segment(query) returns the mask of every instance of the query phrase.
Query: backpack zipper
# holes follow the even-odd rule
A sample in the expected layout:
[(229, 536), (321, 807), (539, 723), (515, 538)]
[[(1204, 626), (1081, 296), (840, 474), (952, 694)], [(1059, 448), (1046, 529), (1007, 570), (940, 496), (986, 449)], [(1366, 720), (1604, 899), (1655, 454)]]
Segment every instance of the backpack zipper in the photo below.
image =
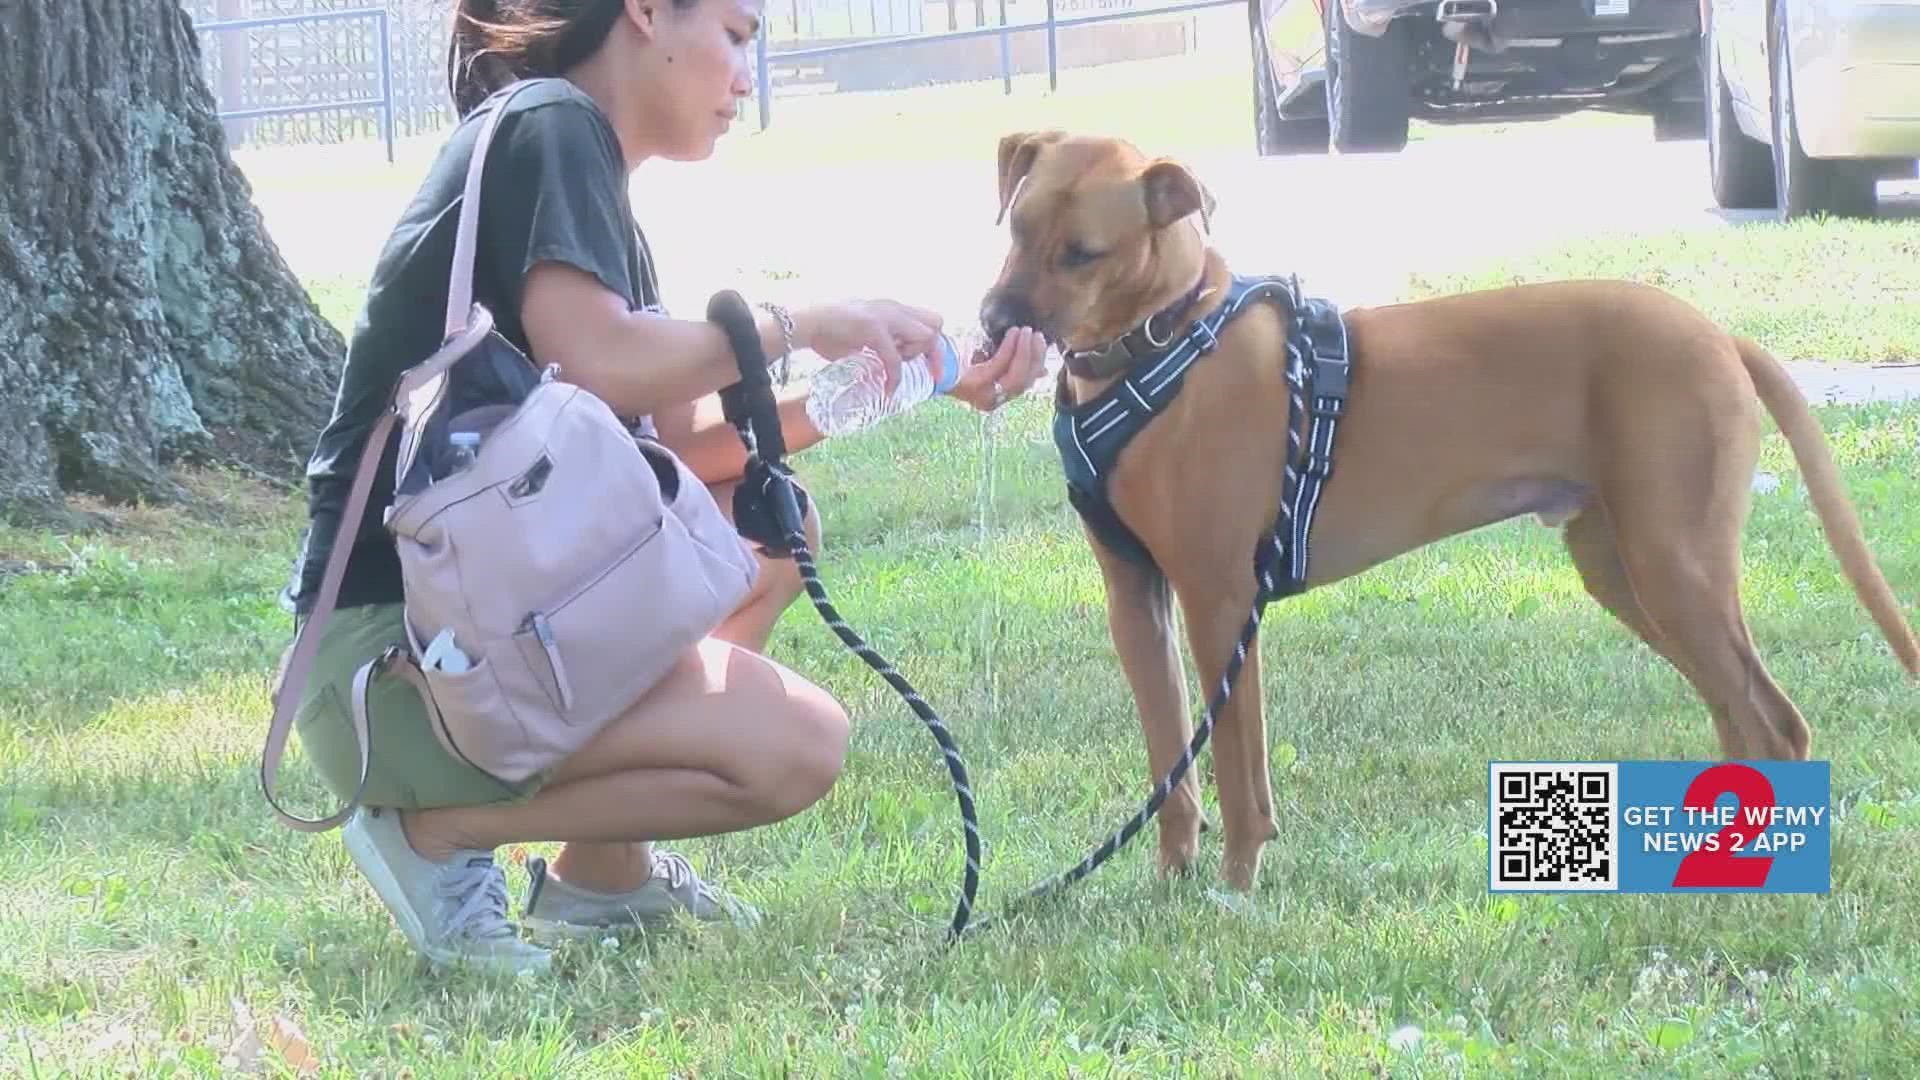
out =
[(573, 695), (553, 632), (547, 618), (539, 612), (531, 612), (522, 620), (521, 631), (532, 631), (547, 657), (563, 709), (571, 710), (573, 706)]

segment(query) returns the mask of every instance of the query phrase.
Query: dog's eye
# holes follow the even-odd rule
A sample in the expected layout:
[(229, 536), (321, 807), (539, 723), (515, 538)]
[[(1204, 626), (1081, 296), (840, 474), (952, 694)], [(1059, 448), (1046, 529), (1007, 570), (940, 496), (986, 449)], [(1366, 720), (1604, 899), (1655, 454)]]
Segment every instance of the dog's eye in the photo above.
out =
[(1090, 251), (1076, 243), (1069, 243), (1061, 254), (1061, 262), (1064, 267), (1070, 269), (1081, 267), (1091, 263), (1102, 257), (1102, 253)]

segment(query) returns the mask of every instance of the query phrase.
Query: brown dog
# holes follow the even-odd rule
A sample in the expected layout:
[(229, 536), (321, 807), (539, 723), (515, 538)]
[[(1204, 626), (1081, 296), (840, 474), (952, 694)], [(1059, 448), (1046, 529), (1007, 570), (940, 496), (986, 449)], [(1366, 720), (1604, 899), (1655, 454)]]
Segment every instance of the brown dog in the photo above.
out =
[[(1436, 540), (1530, 512), (1558, 527), (1589, 593), (1683, 673), (1711, 711), (1722, 752), (1730, 758), (1806, 758), (1809, 727), (1754, 653), (1738, 595), (1739, 551), (1761, 431), (1756, 397), (1786, 435), (1838, 562), (1907, 671), (1920, 675), (1920, 648), (1868, 550), (1823, 436), (1795, 385), (1768, 353), (1659, 289), (1624, 282), (1586, 281), (1523, 286), (1345, 312), (1351, 380), (1332, 470), (1314, 519), (1306, 588), (1337, 581)], [(1167, 587), (1177, 594), (1202, 685), (1216, 686), (1257, 595), (1251, 556), (1277, 518), (1288, 446), (1287, 320), (1281, 307), (1260, 303), (1225, 325), (1215, 349), (1186, 370), (1184, 389), (1128, 443), (1107, 475), (1109, 504), (1150, 555), (1151, 566), (1126, 558), (1088, 530), (1105, 581), (1110, 635), (1136, 701), (1156, 782), (1178, 759), (1192, 734)], [(1010, 134), (999, 143), (1000, 215), (1011, 218), (1011, 248), (981, 313), (990, 334), (1032, 325), (1069, 355), (1093, 352), (1162, 315), (1149, 329), (1158, 343), (1174, 337), (1220, 302), (1231, 274), (1190, 218), (1211, 213), (1212, 197), (1186, 168), (1117, 140), (1049, 132)], [(1251, 888), (1274, 825), (1257, 650), (1250, 650), (1212, 739), (1225, 838), (1222, 874), (1232, 887)], [(1187, 871), (1196, 856), (1201, 814), (1192, 772), (1162, 807), (1159, 860), (1163, 871)], [(1056, 392), (1063, 407), (1091, 400), (1122, 374), (1063, 371)]]

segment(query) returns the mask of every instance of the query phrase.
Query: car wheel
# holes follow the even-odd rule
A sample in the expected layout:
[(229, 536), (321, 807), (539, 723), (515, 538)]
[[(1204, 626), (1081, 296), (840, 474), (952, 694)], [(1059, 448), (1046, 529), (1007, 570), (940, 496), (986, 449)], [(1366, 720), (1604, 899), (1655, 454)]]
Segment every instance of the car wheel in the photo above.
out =
[(1742, 130), (1733, 114), (1731, 96), (1721, 68), (1710, 23), (1702, 38), (1702, 67), (1706, 74), (1707, 138), (1713, 193), (1719, 207), (1738, 209), (1761, 209), (1775, 206), (1774, 167), (1766, 144), (1750, 137)]
[(1809, 158), (1799, 141), (1794, 103), (1788, 40), (1788, 14), (1786, 0), (1774, 0), (1774, 21), (1771, 72), (1773, 166), (1778, 212), (1783, 221), (1820, 213), (1845, 217), (1871, 217), (1875, 209), (1875, 174), (1864, 162)]
[(1330, 140), (1338, 152), (1392, 152), (1402, 150), (1408, 142), (1411, 101), (1411, 58), (1406, 24), (1393, 21), (1378, 39), (1355, 31), (1345, 19), (1341, 0), (1321, 0), (1324, 27), (1327, 110)]

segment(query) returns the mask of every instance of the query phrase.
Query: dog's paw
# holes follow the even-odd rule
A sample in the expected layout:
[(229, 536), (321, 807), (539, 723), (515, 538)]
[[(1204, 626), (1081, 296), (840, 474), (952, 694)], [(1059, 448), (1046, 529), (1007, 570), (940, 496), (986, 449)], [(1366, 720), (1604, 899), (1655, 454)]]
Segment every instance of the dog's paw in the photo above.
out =
[(1261, 855), (1257, 852), (1250, 856), (1235, 857), (1230, 854), (1223, 858), (1220, 867), (1220, 876), (1225, 885), (1235, 892), (1243, 893), (1252, 892), (1260, 871)]
[(1157, 863), (1158, 875), (1162, 878), (1190, 878), (1194, 876), (1198, 853), (1197, 844), (1182, 844), (1171, 847), (1164, 845), (1160, 849)]

